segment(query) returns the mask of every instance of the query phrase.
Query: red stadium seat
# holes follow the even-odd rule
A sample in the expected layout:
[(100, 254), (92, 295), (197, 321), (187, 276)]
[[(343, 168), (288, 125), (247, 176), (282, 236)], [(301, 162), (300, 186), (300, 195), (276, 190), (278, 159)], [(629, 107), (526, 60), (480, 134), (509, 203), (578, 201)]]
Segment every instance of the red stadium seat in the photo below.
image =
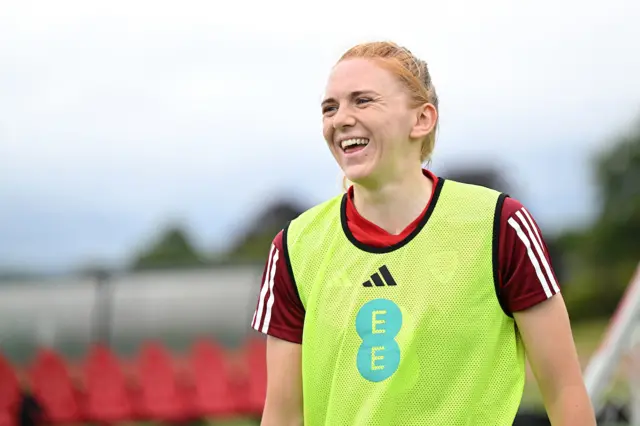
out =
[(246, 389), (246, 394), (243, 405), (246, 412), (251, 415), (260, 416), (263, 410), (266, 397), (267, 376), (266, 365), (266, 341), (262, 338), (250, 338), (246, 343), (243, 349), (242, 357), (245, 364), (246, 372), (248, 379), (245, 385)]
[(61, 357), (52, 350), (43, 349), (38, 352), (34, 363), (29, 372), (32, 393), (43, 407), (47, 422), (55, 423), (69, 423), (78, 422), (82, 420), (81, 414), (75, 391), (66, 366)]
[(124, 422), (134, 419), (132, 406), (124, 375), (116, 357), (109, 349), (100, 345), (91, 348), (85, 364), (84, 380), (85, 384), (85, 415), (87, 420), (100, 423), (107, 423)]
[(0, 426), (14, 426), (16, 418), (18, 406), (20, 398), (20, 389), (18, 379), (13, 369), (6, 359), (0, 355)]
[(141, 349), (137, 365), (140, 383), (140, 396), (137, 402), (137, 411), (144, 419), (169, 422), (179, 422), (189, 419), (190, 415), (189, 405), (184, 393), (180, 392), (171, 358), (169, 354), (163, 347), (156, 343), (145, 343)]
[(238, 413), (237, 398), (232, 386), (229, 367), (226, 358), (224, 350), (212, 342), (205, 339), (195, 342), (190, 355), (190, 369), (194, 386), (193, 405), (198, 416), (205, 417), (225, 417), (232, 416)]

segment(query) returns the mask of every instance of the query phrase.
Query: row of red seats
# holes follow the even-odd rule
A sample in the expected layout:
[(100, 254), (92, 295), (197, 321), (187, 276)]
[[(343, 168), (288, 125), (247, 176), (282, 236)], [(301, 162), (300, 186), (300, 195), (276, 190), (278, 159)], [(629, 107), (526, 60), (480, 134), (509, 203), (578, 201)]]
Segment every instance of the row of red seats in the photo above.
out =
[(139, 420), (178, 422), (199, 418), (243, 416), (259, 416), (262, 411), (266, 390), (265, 344), (263, 339), (250, 339), (239, 352), (231, 353), (209, 340), (196, 341), (189, 354), (180, 361), (159, 344), (151, 342), (144, 343), (133, 363), (121, 360), (105, 346), (97, 345), (91, 347), (82, 363), (75, 365), (66, 361), (53, 350), (42, 348), (38, 352), (30, 366), (20, 370), (12, 366), (0, 354), (0, 426), (14, 426), (20, 398), (20, 388), (26, 384), (40, 404), (49, 423), (67, 423), (84, 422), (111, 423)]

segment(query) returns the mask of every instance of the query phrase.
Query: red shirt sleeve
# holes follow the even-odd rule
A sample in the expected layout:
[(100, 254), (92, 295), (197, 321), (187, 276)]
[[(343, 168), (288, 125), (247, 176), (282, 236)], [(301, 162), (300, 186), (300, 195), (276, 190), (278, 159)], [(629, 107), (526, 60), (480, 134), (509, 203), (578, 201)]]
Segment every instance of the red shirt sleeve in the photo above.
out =
[(527, 309), (561, 292), (553, 269), (547, 247), (543, 239), (541, 231), (531, 215), (518, 200), (506, 198), (502, 208), (501, 217), (498, 254), (499, 282), (500, 286), (502, 303), (511, 313)]
[(290, 275), (283, 249), (283, 231), (280, 231), (274, 239), (270, 249), (269, 254), (264, 270), (257, 304), (251, 324), (252, 328), (262, 333), (295, 343), (302, 343), (302, 335), (305, 312), (303, 305), (299, 297), (295, 284)]

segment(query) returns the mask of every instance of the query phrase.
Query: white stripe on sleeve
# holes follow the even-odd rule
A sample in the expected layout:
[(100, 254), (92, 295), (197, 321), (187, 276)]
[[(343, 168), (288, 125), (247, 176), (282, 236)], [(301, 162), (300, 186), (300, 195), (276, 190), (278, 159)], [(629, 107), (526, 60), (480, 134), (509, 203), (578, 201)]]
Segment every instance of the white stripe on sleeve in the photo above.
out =
[(525, 245), (527, 249), (527, 253), (529, 258), (530, 259), (543, 288), (547, 298), (551, 297), (552, 295), (551, 291), (543, 273), (540, 267), (540, 265), (536, 257), (531, 248), (531, 244), (528, 237), (525, 235), (517, 221), (510, 217), (508, 220), (509, 225), (515, 230), (519, 238)]
[[(547, 277), (553, 288), (555, 294), (560, 291), (550, 266), (548, 262), (542, 247), (540, 237), (537, 232), (535, 224), (531, 223), (526, 219), (524, 217), (520, 211), (516, 212), (516, 214), (520, 219), (526, 228), (530, 238), (533, 240), (533, 244), (545, 270)], [(536, 235), (534, 236), (531, 228), (535, 229)], [(526, 216), (530, 218), (529, 214)]]
[(267, 307), (263, 325), (262, 330), (263, 333), (267, 333), (269, 328), (273, 305), (275, 301), (274, 285), (275, 275), (277, 267), (277, 263), (279, 256), (279, 250), (276, 250), (274, 256), (272, 263), (271, 274), (269, 282), (270, 294), (267, 304)]
[(532, 218), (528, 211), (523, 207), (522, 206), (521, 210), (527, 218), (533, 229), (537, 238), (538, 243), (542, 246), (542, 239)]
[(252, 326), (256, 330), (260, 331), (260, 324), (262, 320), (262, 316), (266, 294), (269, 288), (268, 283), (269, 281), (270, 271), (273, 264), (273, 255), (275, 248), (273, 244), (270, 251), (266, 270), (264, 280), (259, 297), (259, 301), (257, 309), (254, 314), (254, 318)]

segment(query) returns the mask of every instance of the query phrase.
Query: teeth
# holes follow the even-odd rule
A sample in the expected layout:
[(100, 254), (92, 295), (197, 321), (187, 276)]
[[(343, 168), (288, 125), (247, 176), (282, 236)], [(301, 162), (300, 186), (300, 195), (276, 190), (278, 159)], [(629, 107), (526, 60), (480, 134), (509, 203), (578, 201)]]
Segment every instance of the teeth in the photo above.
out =
[(344, 150), (345, 149), (351, 146), (358, 145), (367, 145), (369, 141), (368, 139), (364, 138), (352, 138), (354, 139), (350, 139), (342, 141), (341, 146)]

